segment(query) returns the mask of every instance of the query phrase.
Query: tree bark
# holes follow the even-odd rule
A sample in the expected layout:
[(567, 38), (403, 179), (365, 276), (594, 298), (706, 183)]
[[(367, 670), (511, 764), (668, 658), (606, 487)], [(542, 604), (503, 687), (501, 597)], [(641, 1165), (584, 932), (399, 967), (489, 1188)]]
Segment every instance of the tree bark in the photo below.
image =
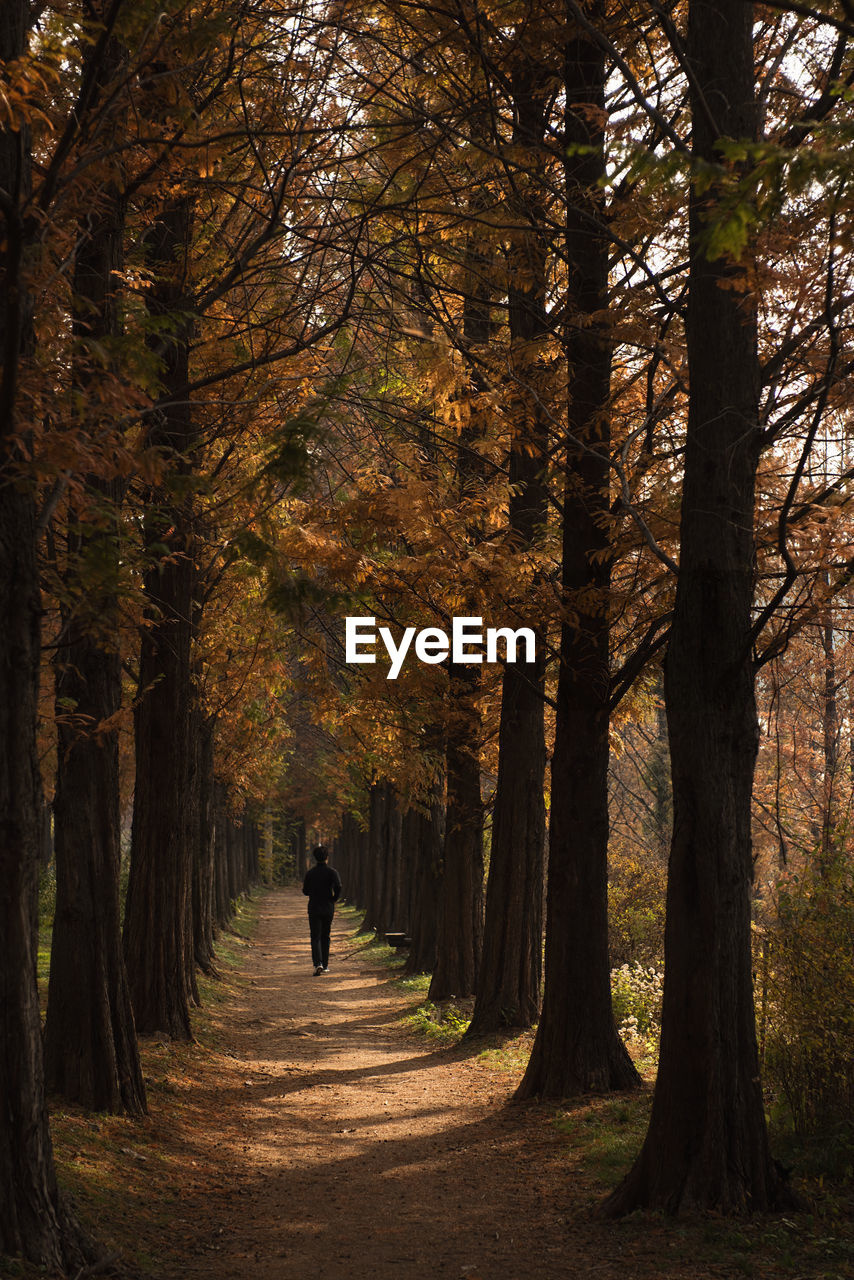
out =
[[(544, 718), (545, 668), (542, 637), (538, 635), (534, 662), (506, 663), (502, 679), (498, 777), (494, 801), (492, 842), (486, 896), (483, 951), (469, 1036), (475, 1037), (507, 1027), (531, 1027), (538, 1018), (542, 969), (543, 891), (546, 818), (544, 792), (546, 753)], [(546, 397), (538, 385), (537, 344), (550, 330), (546, 309), (546, 269), (548, 245), (538, 163), (542, 158), (545, 124), (541, 69), (526, 57), (515, 70), (512, 83), (515, 112), (513, 143), (525, 148), (527, 179), (519, 179), (509, 203), (521, 225), (509, 263), (508, 311), (514, 384), (508, 390), (519, 417), (510, 457), (509, 528), (514, 552), (533, 547), (546, 520), (547, 492), (543, 473), (549, 433)]]
[(385, 783), (374, 782), (370, 788), (369, 803), (368, 847), (365, 889), (365, 913), (358, 932), (362, 933), (374, 932), (379, 928), (381, 908), (384, 842), (384, 834), (386, 818), (387, 792)]
[[(36, 555), (36, 514), (33, 484), (20, 482), (26, 471), (26, 454), (18, 449), (18, 435), (27, 425), (18, 421), (17, 407), (20, 367), (32, 348), (32, 308), (26, 278), (26, 203), (30, 194), (31, 156), (28, 128), (0, 130), (0, 187), (6, 196), (0, 227), (0, 349), (4, 365), (0, 377), (0, 618), (0, 841), (0, 1111), (0, 1254), (23, 1257), (52, 1270), (78, 1267), (91, 1260), (95, 1251), (68, 1211), (58, 1191), (44, 1093), (41, 1027), (36, 980), (38, 869), (42, 843), (42, 799), (37, 750), (37, 724), (41, 606)], [(7, 80), (3, 68), (26, 53), (31, 14), (26, 0), (7, 0), (0, 8), (0, 86)]]
[[(130, 873), (125, 917), (124, 946), (137, 1029), (142, 1033), (162, 1032), (178, 1039), (192, 1039), (188, 1006), (193, 998), (194, 976), (189, 935), (191, 876), (190, 850), (185, 837), (185, 812), (190, 771), (190, 726), (192, 699), (190, 660), (191, 618), (193, 592), (192, 521), (187, 497), (160, 493), (147, 510), (144, 533), (150, 564), (143, 583), (147, 602), (141, 636), (139, 691), (135, 708), (136, 773)], [(167, 399), (150, 428), (149, 443), (160, 448), (168, 458), (174, 483), (188, 472), (188, 454), (194, 441), (191, 408), (187, 400), (189, 345), (188, 325), (174, 314), (187, 304), (186, 259), (190, 242), (191, 206), (185, 198), (164, 209), (150, 234), (149, 257), (159, 276), (150, 303), (154, 315), (170, 318), (172, 333), (161, 343), (162, 385)]]
[[(674, 820), (668, 881), (663, 1018), (659, 1068), (648, 1135), (636, 1164), (602, 1210), (612, 1215), (648, 1206), (671, 1212), (702, 1209), (736, 1214), (780, 1205), (787, 1197), (769, 1152), (759, 1072), (751, 972), (750, 907), (752, 876), (750, 803), (758, 734), (750, 637), (754, 562), (754, 487), (760, 449), (759, 392), (755, 304), (737, 267), (723, 256), (710, 258), (705, 248), (709, 225), (718, 216), (716, 187), (692, 188), (690, 207), (691, 264), (687, 330), (690, 394), (681, 520), (681, 556), (674, 618), (665, 665), (665, 692), (672, 761)], [(752, 6), (740, 0), (691, 0), (688, 29), (694, 157), (708, 166), (721, 166), (718, 138), (755, 138)]]
[[(840, 721), (838, 695), (839, 685), (834, 647), (833, 608), (828, 604), (828, 616), (821, 626), (820, 632), (824, 661), (823, 684), (821, 698), (822, 739), (823, 757), (821, 840), (819, 854), (819, 866), (823, 873), (830, 870), (838, 853), (840, 821), (838, 791), (838, 771), (840, 751)], [(830, 578), (826, 572), (825, 581)]]
[[(481, 679), (479, 666), (449, 662), (445, 762), (447, 785), (446, 817), (438, 914), (436, 965), (428, 994), (432, 1001), (475, 994), (482, 952), (484, 891), (483, 816), (480, 770), (482, 724), (477, 702)], [(468, 369), (469, 416), (461, 431), (457, 453), (457, 480), (461, 507), (475, 507), (483, 482), (483, 465), (475, 447), (483, 431), (478, 398), (489, 389), (477, 358), (492, 339), (491, 301), (494, 290), (489, 258), (474, 230), (467, 237), (463, 267), (463, 347)], [(467, 540), (475, 544), (481, 532), (478, 517), (467, 520)], [(480, 107), (472, 125), (473, 137), (481, 138), (485, 125)], [(476, 215), (485, 206), (483, 193), (473, 196), (471, 214)], [(473, 600), (468, 612), (475, 612)]]
[(382, 939), (387, 932), (404, 927), (400, 917), (402, 894), (402, 817), (395, 788), (390, 784), (386, 784), (386, 800), (383, 836), (383, 870), (378, 923), (378, 933)]
[[(565, 606), (575, 616), (562, 624), (552, 776), (543, 1008), (531, 1057), (517, 1096), (565, 1097), (589, 1091), (621, 1090), (636, 1086), (640, 1081), (615, 1027), (611, 1003), (607, 903), (609, 704), (609, 397), (611, 346), (606, 320), (608, 243), (602, 215), (600, 181), (604, 173), (605, 63), (599, 46), (580, 35), (568, 42), (565, 66), (567, 139), (580, 149), (569, 153), (565, 168), (567, 211), (566, 251), (571, 310), (566, 350), (570, 366), (567, 452), (563, 518), (562, 585)], [(601, 18), (601, 5), (593, 9), (594, 20)]]
[(196, 706), (193, 712), (191, 731), (197, 759), (193, 810), (192, 851), (193, 870), (192, 881), (192, 902), (194, 957), (195, 963), (205, 974), (216, 975), (214, 947), (214, 860), (215, 852), (214, 829), (214, 750), (213, 745), (214, 723)]
[(45, 1045), (45, 1071), (48, 1090), (93, 1110), (144, 1114), (147, 1108), (121, 941), (119, 881), (120, 865), (120, 816), (118, 730), (100, 727), (121, 707), (121, 682), (119, 650), (106, 648), (113, 636), (98, 638), (93, 629), (115, 613), (116, 599), (105, 600), (97, 591), (87, 601), (80, 595), (64, 629), (65, 641), (57, 656), (56, 680), (58, 759), (54, 808), (57, 894), (52, 943)]
[(356, 818), (350, 811), (346, 811), (342, 817), (340, 844), (341, 850), (340, 858), (342, 865), (340, 869), (344, 886), (344, 896), (349, 904), (360, 910), (364, 910), (364, 883), (365, 841), (366, 833), (362, 831)]
[[(9, 482), (9, 475), (18, 472), (6, 443), (0, 449), (0, 615), (5, 621), (0, 633), (0, 929), (3, 939), (0, 958), (0, 1098), (0, 1254), (24, 1257), (51, 1269), (78, 1266), (92, 1257), (92, 1249), (63, 1204), (57, 1187), (44, 1093), (41, 1023), (36, 983), (38, 866), (41, 843), (41, 788), (36, 743), (41, 610), (35, 549), (35, 506), (32, 494)], [(0, 137), (0, 186), (3, 179), (4, 139)]]
[(436, 963), (429, 990), (429, 998), (434, 1001), (472, 995), (475, 991), (483, 941), (483, 808), (480, 783), (480, 749), (481, 723), (476, 701), (479, 685), (479, 668), (449, 664), (449, 698), (450, 712), (447, 733), (447, 799), (442, 878), (439, 895)]
[(226, 926), (230, 915), (230, 904), (228, 888), (228, 826), (227, 801), (224, 788), (217, 782), (214, 789), (214, 877), (213, 896), (214, 924), (215, 930)]
[(429, 812), (414, 811), (415, 859), (413, 869), (413, 896), (410, 927), (411, 945), (405, 966), (406, 973), (430, 972), (435, 968), (437, 951), (437, 922), (444, 830), (444, 817), (441, 784), (437, 781), (429, 798)]
[[(64, 577), (65, 599), (61, 637), (55, 660), (57, 770), (54, 809), (57, 890), (45, 1040), (45, 1069), (47, 1089), (91, 1109), (141, 1115), (147, 1108), (121, 941), (119, 889), (120, 863), (120, 798), (117, 714), (121, 706), (118, 600), (120, 482), (91, 475), (86, 482), (88, 512), (69, 509)], [(88, 344), (107, 346), (120, 332), (115, 280), (122, 261), (124, 214), (121, 193), (113, 186), (103, 193), (103, 205), (83, 220), (74, 269), (72, 327), (79, 351), (75, 380), (81, 392), (98, 389), (88, 365)], [(103, 53), (98, 79), (105, 86), (121, 64), (121, 48), (112, 40)], [(90, 428), (103, 431), (107, 424), (95, 421)]]

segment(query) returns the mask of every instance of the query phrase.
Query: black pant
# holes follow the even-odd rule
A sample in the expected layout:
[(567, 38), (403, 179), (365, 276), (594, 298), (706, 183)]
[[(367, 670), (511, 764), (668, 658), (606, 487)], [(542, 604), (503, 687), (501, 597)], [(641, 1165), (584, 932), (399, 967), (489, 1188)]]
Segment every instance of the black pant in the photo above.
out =
[(311, 940), (312, 961), (315, 967), (320, 966), (324, 968), (328, 967), (332, 915), (322, 914), (309, 910), (308, 914)]

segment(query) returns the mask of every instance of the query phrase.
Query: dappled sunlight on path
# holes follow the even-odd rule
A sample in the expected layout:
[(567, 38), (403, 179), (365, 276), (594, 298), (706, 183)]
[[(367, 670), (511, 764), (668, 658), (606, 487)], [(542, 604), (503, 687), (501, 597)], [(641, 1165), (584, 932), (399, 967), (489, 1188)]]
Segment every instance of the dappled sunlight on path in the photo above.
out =
[(401, 1026), (400, 1017), (414, 998), (393, 985), (339, 915), (334, 923), (329, 974), (316, 978), (311, 969), (305, 902), (297, 890), (279, 890), (266, 897), (240, 992), (223, 1013), (224, 1061), (233, 1060), (203, 1104), (212, 1124), (195, 1137), (202, 1181), (184, 1203), (180, 1267), (162, 1272), (170, 1280), (183, 1276), (230, 1280), (303, 1280), (366, 1280), (370, 1277), (416, 1280), (433, 1275), (501, 1280), (596, 1275), (625, 1279), (618, 1236), (611, 1232), (610, 1260), (578, 1256), (571, 1219), (572, 1181), (549, 1108), (508, 1106), (516, 1077), (458, 1051), (437, 1049)]

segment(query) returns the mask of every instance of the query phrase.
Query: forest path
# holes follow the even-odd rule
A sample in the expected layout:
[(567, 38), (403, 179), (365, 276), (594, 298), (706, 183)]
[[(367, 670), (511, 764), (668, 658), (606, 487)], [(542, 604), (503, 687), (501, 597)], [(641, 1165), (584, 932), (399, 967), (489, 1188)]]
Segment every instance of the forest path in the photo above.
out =
[(583, 1276), (620, 1277), (657, 1273), (639, 1264), (634, 1234), (588, 1222), (589, 1202), (580, 1209), (565, 1146), (553, 1123), (554, 1107), (507, 1105), (518, 1077), (459, 1050), (438, 1049), (401, 1026), (399, 1019), (414, 997), (389, 982), (388, 970), (374, 968), (350, 921), (335, 917), (329, 974), (316, 978), (311, 969), (305, 899), (293, 888), (267, 894), (238, 995), (224, 1010), (222, 1069), (200, 1102), (206, 1123), (194, 1136), (201, 1180), (197, 1193), (182, 1197), (181, 1268), (162, 1275), (230, 1280), (374, 1280), (421, 1280), (434, 1275), (471, 1280), (521, 1280)]

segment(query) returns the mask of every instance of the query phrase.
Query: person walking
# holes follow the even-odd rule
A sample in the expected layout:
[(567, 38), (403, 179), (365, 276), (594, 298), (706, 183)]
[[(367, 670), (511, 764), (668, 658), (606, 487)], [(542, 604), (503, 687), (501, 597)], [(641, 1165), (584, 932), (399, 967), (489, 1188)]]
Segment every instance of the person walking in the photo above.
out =
[(325, 846), (319, 845), (312, 850), (316, 864), (307, 871), (303, 884), (303, 892), (308, 898), (308, 912), (312, 957), (315, 977), (328, 972), (331, 924), (334, 914), (334, 905), (341, 895), (342, 885), (338, 872), (328, 864), (329, 853)]

